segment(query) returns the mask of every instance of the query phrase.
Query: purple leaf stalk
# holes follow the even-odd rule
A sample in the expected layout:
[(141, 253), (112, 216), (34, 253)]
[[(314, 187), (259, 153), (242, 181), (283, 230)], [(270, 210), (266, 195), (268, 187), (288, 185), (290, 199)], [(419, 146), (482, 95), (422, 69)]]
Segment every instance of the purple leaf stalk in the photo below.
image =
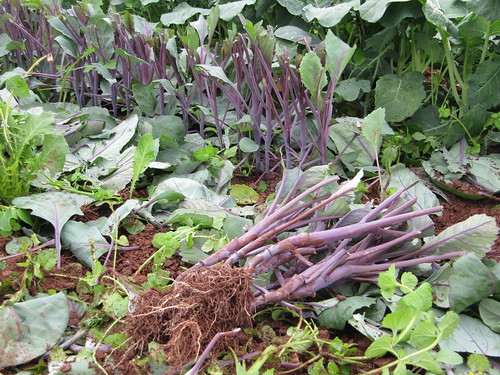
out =
[[(296, 190), (299, 180), (280, 204), (274, 203), (261, 221), (239, 238), (235, 238), (220, 250), (198, 263), (195, 267), (211, 266), (223, 262), (231, 265), (246, 259), (244, 267), (251, 270), (253, 277), (274, 270), (278, 281), (265, 287), (253, 286), (257, 289), (255, 306), (307, 297), (332, 284), (364, 280), (375, 280), (379, 273), (388, 269), (391, 264), (402, 267), (438, 261), (462, 255), (466, 252), (455, 252), (444, 254), (429, 254), (433, 246), (421, 247), (420, 236), (433, 225), (426, 220), (419, 229), (410, 229), (412, 219), (442, 211), (442, 207), (414, 210), (415, 198), (407, 200), (404, 193), (409, 187), (400, 189), (375, 207), (369, 207), (369, 203), (344, 215), (333, 216), (328, 214), (335, 202), (349, 198), (349, 194), (358, 186), (362, 176), (362, 170), (353, 179), (338, 185), (333, 192), (325, 193), (326, 189), (339, 180), (336, 176), (328, 178), (300, 193)], [(316, 223), (319, 229), (308, 231), (300, 228), (313, 227)], [(278, 192), (275, 202), (281, 200)]]

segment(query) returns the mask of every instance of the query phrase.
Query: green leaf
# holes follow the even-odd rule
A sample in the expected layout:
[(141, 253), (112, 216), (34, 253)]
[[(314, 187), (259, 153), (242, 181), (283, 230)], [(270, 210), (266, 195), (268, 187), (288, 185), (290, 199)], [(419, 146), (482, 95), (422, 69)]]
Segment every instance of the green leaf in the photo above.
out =
[(370, 306), (376, 302), (374, 298), (359, 296), (348, 297), (347, 299), (324, 311), (318, 317), (319, 322), (323, 327), (340, 330), (344, 329), (346, 321), (352, 318), (354, 312), (359, 309), (365, 307)]
[(404, 272), (401, 277), (401, 284), (412, 290), (415, 288), (418, 282), (418, 280), (416, 276), (413, 273), (409, 272)]
[(472, 105), (480, 104), (484, 106), (488, 109), (498, 105), (500, 102), (500, 64), (493, 60), (488, 60), (477, 65), (475, 73), (469, 76), (467, 83), (469, 86), (468, 90), (469, 96), (469, 104)]
[(485, 355), (479, 354), (472, 354), (468, 356), (467, 360), (467, 364), (473, 372), (474, 371), (486, 371), (490, 369), (490, 363), (488, 359)]
[(498, 235), (498, 228), (496, 224), (495, 219), (484, 214), (472, 216), (460, 223), (451, 226), (447, 228), (441, 233), (427, 241), (424, 246), (427, 252), (431, 250), (436, 253), (447, 253), (455, 251), (467, 251), (472, 253), (481, 258), (490, 250)]
[(423, 352), (413, 361), (411, 363), (416, 366), (421, 367), (435, 374), (443, 374), (443, 370), (440, 367), (438, 362), (437, 361), (430, 352)]
[(492, 21), (500, 19), (500, 3), (496, 0), (463, 0), (468, 8), (487, 19)]
[(444, 340), (448, 338), (457, 328), (459, 324), (460, 320), (460, 319), (459, 315), (452, 311), (447, 311), (443, 318), (442, 318), (438, 324), (438, 329), (440, 330), (441, 334), (441, 340)]
[(423, 85), (424, 76), (418, 72), (409, 72), (400, 77), (392, 74), (388, 74), (381, 77), (377, 80), (375, 91), (375, 107), (384, 107), (386, 110), (386, 120), (390, 122), (399, 122), (413, 115), (419, 108), (423, 99), (425, 99), (426, 95)]
[(343, 80), (339, 82), (335, 90), (335, 93), (341, 96), (344, 100), (349, 101), (353, 101), (357, 99), (359, 95), (360, 91), (366, 93), (370, 92), (370, 81), (366, 80), (360, 80), (356, 78), (348, 78), (350, 79)]
[(386, 10), (390, 3), (397, 2), (407, 2), (411, 0), (368, 0), (359, 7), (359, 11), (361, 18), (371, 23), (377, 22), (384, 14)]
[(5, 83), (8, 90), (15, 96), (21, 98), (29, 98), (31, 95), (30, 89), (25, 81), (22, 76), (16, 75), (15, 75), (8, 78)]
[(100, 139), (104, 138), (104, 140), (98, 140), (95, 144), (93, 155), (87, 160), (91, 163), (94, 162), (98, 157), (103, 158), (113, 162), (116, 167), (116, 162), (120, 155), (121, 150), (125, 147), (135, 134), (138, 122), (138, 116), (134, 114), (110, 130), (104, 132), (98, 136)]
[(396, 274), (395, 265), (391, 264), (388, 270), (379, 274), (378, 279), (378, 284), (381, 289), (382, 296), (387, 299), (391, 299), (394, 294), (396, 288), (399, 284), (396, 279)]
[[(373, 150), (378, 153), (378, 151), (382, 142), (383, 133), (387, 134), (387, 128), (391, 129), (390, 128), (385, 121), (385, 108), (378, 108), (367, 116), (362, 121), (362, 134), (368, 141), (371, 145)], [(389, 131), (393, 134), (392, 130)]]
[(414, 318), (415, 314), (415, 310), (411, 308), (398, 308), (393, 312), (388, 314), (384, 317), (382, 321), (382, 325), (392, 330), (394, 336), (398, 331), (406, 329), (411, 322)]
[(229, 3), (219, 4), (220, 14), (220, 18), (225, 21), (229, 21), (231, 20), (243, 11), (243, 8), (248, 5), (252, 5), (255, 4), (256, 0), (241, 0), (239, 1), (233, 1)]
[(463, 314), (461, 314), (459, 324), (450, 337), (440, 343), (440, 347), (458, 352), (475, 353), (483, 354), (489, 356), (496, 357), (500, 357), (500, 335), (496, 333), (478, 319), (473, 318)]
[(142, 136), (139, 140), (136, 148), (134, 154), (133, 174), (131, 182), (130, 193), (130, 197), (135, 189), (135, 185), (141, 173), (145, 171), (149, 164), (155, 160), (158, 152), (159, 144), (158, 140), (155, 140), (152, 134), (149, 133)]
[(473, 304), (491, 295), (494, 290), (496, 282), (496, 278), (482, 262), (473, 254), (469, 253), (457, 260), (453, 265), (453, 273), (449, 280), (450, 292), (449, 296), (451, 309), (458, 313)]
[(309, 45), (314, 45), (319, 43), (318, 37), (298, 27), (290, 25), (288, 25), (277, 28), (274, 32), (275, 37), (282, 39), (291, 41), (295, 43), (302, 44), (306, 44), (306, 40)]
[(392, 341), (392, 336), (388, 335), (382, 335), (377, 339), (366, 349), (365, 354), (368, 358), (380, 357), (384, 355), (388, 352), (393, 352)]
[(64, 192), (37, 193), (27, 197), (20, 197), (13, 200), (14, 207), (22, 208), (32, 210), (32, 215), (40, 217), (46, 220), (53, 225), (55, 232), (56, 247), (60, 255), (61, 248), (60, 241), (61, 232), (63, 227), (70, 218), (75, 215), (83, 215), (80, 207), (93, 201), (93, 198), (86, 196)]
[(92, 268), (93, 260), (91, 249), (91, 244), (96, 245), (94, 248), (96, 258), (97, 258), (109, 251), (109, 244), (98, 229), (98, 228), (87, 223), (72, 221), (68, 221), (61, 232), (61, 240), (64, 244), (69, 246), (69, 250), (88, 268)]
[(315, 19), (317, 19), (320, 25), (327, 28), (332, 27), (336, 25), (341, 21), (344, 16), (348, 14), (350, 10), (354, 7), (359, 6), (360, 0), (352, 0), (345, 2), (327, 7), (317, 7), (311, 4), (307, 4), (303, 9), (304, 16), (307, 22), (309, 23)]
[(210, 160), (216, 156), (219, 151), (219, 149), (210, 145), (208, 145), (203, 148), (198, 149), (193, 152), (193, 158), (198, 161), (202, 162), (206, 162)]
[(195, 15), (200, 13), (203, 15), (208, 15), (210, 11), (209, 9), (197, 8), (191, 6), (186, 2), (180, 2), (172, 11), (172, 12), (161, 15), (160, 19), (163, 25), (168, 27), (172, 24), (183, 24), (190, 18)]
[(457, 353), (451, 350), (446, 349), (442, 349), (437, 353), (436, 354), (436, 360), (443, 363), (451, 365), (455, 365), (455, 366), (460, 364), (463, 362), (463, 358)]
[(479, 303), (479, 311), (481, 318), (485, 324), (489, 326), (494, 332), (500, 333), (500, 302), (497, 301), (491, 298), (486, 298)]
[(300, 0), (278, 0), (278, 3), (288, 10), (288, 12), (293, 15), (301, 15), (303, 7), (304, 7), (304, 2)]
[(325, 87), (327, 83), (327, 78), (322, 65), (320, 59), (315, 52), (307, 52), (303, 58), (300, 64), (300, 74), (301, 80), (304, 85), (310, 92), (313, 97)]
[(424, 282), (416, 289), (410, 293), (403, 296), (399, 303), (400, 304), (411, 307), (417, 309), (421, 311), (426, 311), (430, 309), (432, 305), (432, 286), (428, 283)]
[(228, 84), (234, 88), (236, 88), (236, 85), (231, 81), (229, 79), (225, 73), (222, 67), (203, 64), (197, 64), (196, 68), (203, 71), (209, 76), (214, 77)]
[(148, 116), (153, 116), (157, 105), (157, 100), (156, 95), (154, 89), (151, 85), (146, 85), (139, 83), (132, 85), (132, 94), (140, 109)]
[(64, 292), (49, 296), (41, 296), (25, 302), (17, 303), (11, 306), (5, 305), (0, 308), (0, 367), (16, 366), (30, 361), (42, 355), (59, 342), (67, 326), (69, 319), (69, 307)]
[(239, 144), (238, 145), (241, 151), (249, 153), (252, 152), (259, 150), (259, 145), (257, 144), (251, 139), (247, 137), (243, 137), (239, 142)]
[(47, 134), (44, 138), (42, 148), (40, 153), (37, 162), (41, 167), (47, 169), (52, 176), (59, 172), (63, 169), (67, 154), (69, 153), (69, 147), (63, 135), (57, 134)]
[(438, 333), (434, 324), (432, 321), (425, 320), (421, 322), (415, 326), (411, 333), (410, 342), (411, 345), (418, 349), (423, 349), (428, 347), (436, 341)]
[(235, 200), (239, 204), (255, 204), (259, 198), (259, 194), (251, 187), (247, 185), (239, 184), (235, 184), (231, 186), (230, 194)]
[(326, 62), (330, 77), (334, 82), (338, 82), (344, 69), (356, 50), (356, 46), (351, 47), (346, 43), (332, 33), (331, 30), (328, 30), (325, 40)]
[(416, 182), (418, 182), (406, 191), (408, 198), (417, 198), (417, 202), (414, 205), (420, 209), (425, 209), (439, 206), (439, 201), (435, 194), (423, 183), (419, 177), (402, 164), (398, 164), (390, 168), (390, 178), (388, 174), (383, 174), (383, 180), (384, 186), (388, 182), (388, 187), (398, 189), (407, 187)]
[(54, 118), (52, 114), (43, 112), (39, 114), (30, 114), (26, 119), (24, 125), (21, 130), (22, 136), (22, 147), (23, 147), (33, 140), (36, 137), (43, 135), (52, 133)]
[(10, 52), (9, 43), (13, 42), (12, 41), (12, 39), (6, 33), (2, 33), (1, 35), (0, 33), (0, 57), (2, 57), (9, 53)]

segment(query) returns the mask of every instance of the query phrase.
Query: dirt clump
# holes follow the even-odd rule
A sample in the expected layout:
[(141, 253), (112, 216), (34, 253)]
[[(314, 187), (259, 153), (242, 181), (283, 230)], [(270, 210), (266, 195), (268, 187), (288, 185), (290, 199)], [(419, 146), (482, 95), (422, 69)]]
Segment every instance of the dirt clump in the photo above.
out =
[[(238, 327), (244, 328), (251, 327), (254, 301), (254, 294), (251, 288), (251, 275), (248, 270), (224, 264), (210, 267), (195, 267), (182, 274), (182, 278), (174, 283), (172, 288), (162, 291), (151, 289), (139, 297), (135, 304), (135, 310), (126, 320), (126, 332), (134, 344), (128, 348), (140, 354), (146, 351), (150, 342), (160, 343), (167, 356), (167, 362), (176, 369), (199, 356), (217, 333), (229, 331)], [(222, 337), (212, 350), (212, 354), (219, 352), (234, 344), (235, 337)]]

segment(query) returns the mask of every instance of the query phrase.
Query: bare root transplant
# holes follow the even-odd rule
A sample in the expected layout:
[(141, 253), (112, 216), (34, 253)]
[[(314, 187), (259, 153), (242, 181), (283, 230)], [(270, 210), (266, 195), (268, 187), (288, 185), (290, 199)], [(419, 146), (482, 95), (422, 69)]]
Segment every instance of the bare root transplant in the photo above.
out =
[[(427, 215), (441, 211), (441, 207), (413, 210), (417, 198), (405, 199), (405, 189), (401, 189), (375, 207), (366, 206), (346, 213), (340, 209), (350, 198), (349, 193), (357, 187), (361, 178), (360, 172), (355, 178), (337, 186), (332, 194), (330, 186), (338, 181), (338, 177), (330, 177), (294, 196), (305, 178), (299, 178), (289, 194), (281, 201), (279, 189), (276, 199), (263, 219), (241, 237), (237, 238), (178, 277), (172, 289), (160, 299), (143, 296), (129, 324), (129, 334), (139, 330), (143, 336), (140, 347), (143, 351), (150, 340), (164, 343), (169, 362), (174, 365), (181, 365), (196, 357), (215, 334), (250, 324), (250, 314), (261, 305), (311, 296), (317, 291), (333, 284), (354, 281), (375, 281), (379, 273), (388, 269), (391, 264), (402, 267), (442, 260), (462, 255), (464, 252), (428, 255), (447, 240), (424, 245), (420, 239), (434, 225)], [(252, 278), (271, 269), (275, 272), (277, 282), (261, 287), (251, 283)], [(241, 269), (231, 266), (243, 260), (247, 261)], [(219, 347), (228, 343), (221, 341)]]
[[(127, 334), (133, 338), (135, 349), (140, 352), (147, 351), (149, 343), (153, 341), (162, 344), (165, 351), (168, 355), (168, 361), (173, 367), (178, 367), (199, 356), (205, 347), (217, 333), (227, 331), (237, 327), (250, 327), (252, 323), (252, 317), (255, 297), (251, 287), (251, 275), (249, 271), (243, 268), (235, 268), (229, 265), (217, 265), (212, 267), (190, 269), (184, 275), (183, 280), (175, 283), (175, 287), (163, 292), (152, 289), (140, 297), (137, 302), (134, 313), (129, 317), (127, 325)], [(224, 337), (214, 346), (214, 352), (224, 348), (234, 342), (234, 337)]]

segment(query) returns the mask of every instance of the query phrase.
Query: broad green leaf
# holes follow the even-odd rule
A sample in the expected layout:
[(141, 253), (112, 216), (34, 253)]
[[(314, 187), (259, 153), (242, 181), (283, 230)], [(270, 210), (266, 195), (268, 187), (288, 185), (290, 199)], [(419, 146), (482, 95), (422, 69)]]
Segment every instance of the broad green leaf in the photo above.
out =
[(461, 313), (459, 325), (450, 337), (440, 343), (440, 347), (449, 349), (457, 352), (476, 353), (494, 357), (500, 357), (500, 335), (492, 330), (478, 319), (473, 318)]
[(341, 75), (356, 49), (356, 46), (351, 47), (336, 36), (329, 29), (325, 39), (326, 61), (327, 68), (330, 74), (330, 78), (336, 82), (340, 80)]
[(63, 169), (66, 158), (66, 156), (69, 152), (69, 147), (63, 135), (57, 134), (58, 135), (51, 134), (47, 134), (44, 138), (42, 147), (41, 151), (39, 155), (38, 164), (43, 168), (47, 169), (52, 176), (59, 172)]
[(134, 114), (109, 131), (103, 132), (99, 138), (111, 138), (96, 142), (94, 154), (87, 160), (91, 163), (100, 157), (115, 162), (124, 146), (130, 141), (135, 134), (138, 122), (138, 116)]
[(471, 252), (456, 261), (453, 265), (453, 273), (449, 280), (450, 292), (449, 298), (450, 302), (450, 306), (453, 311), (459, 313), (471, 305), (482, 300), (492, 294), (494, 290), (496, 282), (496, 278), (482, 262)]
[(469, 96), (469, 104), (472, 105), (481, 104), (488, 109), (498, 105), (500, 102), (500, 64), (494, 60), (488, 60), (477, 65), (475, 73), (469, 76), (467, 83), (469, 86), (468, 90)]
[(161, 15), (160, 20), (164, 26), (169, 26), (173, 24), (184, 24), (188, 19), (197, 14), (207, 15), (211, 11), (208, 9), (200, 8), (196, 8), (191, 6), (186, 2), (180, 2), (172, 11), (172, 12)]
[(259, 194), (251, 187), (247, 185), (239, 184), (235, 184), (231, 186), (230, 194), (233, 198), (239, 204), (255, 204), (259, 198)]
[(199, 70), (201, 70), (208, 74), (207, 75), (217, 78), (235, 88), (236, 86), (233, 82), (229, 80), (222, 67), (203, 64), (199, 64), (195, 67)]
[(275, 37), (282, 39), (288, 40), (300, 44), (304, 44), (308, 43), (314, 45), (319, 43), (318, 37), (296, 26), (288, 25), (277, 28), (274, 32)]
[(440, 367), (438, 362), (430, 352), (423, 352), (414, 360), (411, 363), (416, 366), (421, 367), (433, 373), (434, 374), (441, 374), (445, 373), (443, 371)]
[(259, 145), (258, 145), (251, 139), (247, 137), (242, 137), (238, 144), (238, 145), (241, 151), (246, 152), (254, 152), (258, 150), (259, 150)]
[(229, 216), (223, 220), (223, 229), (229, 239), (233, 239), (233, 238), (242, 236), (245, 232), (253, 226), (253, 221), (249, 219), (243, 217), (237, 216)]
[(154, 85), (146, 85), (138, 83), (132, 85), (132, 94), (140, 109), (148, 116), (153, 116), (157, 105), (157, 101), (156, 94), (154, 90)]
[(484, 214), (470, 216), (467, 220), (453, 225), (447, 228), (436, 236), (426, 241), (424, 246), (427, 251), (431, 250), (435, 253), (447, 253), (457, 251), (467, 251), (472, 253), (481, 258), (490, 250), (498, 235), (498, 228), (496, 224), (495, 219)]
[[(60, 239), (61, 232), (64, 226), (71, 217), (75, 215), (84, 215), (80, 207), (91, 202), (93, 198), (82, 195), (59, 191), (53, 192), (35, 194), (25, 197), (21, 197), (13, 199), (13, 205), (17, 207), (31, 210), (33, 215), (45, 219), (54, 226), (56, 246), (60, 257), (61, 248)], [(61, 265), (59, 261), (58, 267)]]
[(320, 59), (315, 52), (309, 52), (305, 54), (302, 60), (299, 68), (301, 80), (304, 85), (309, 91), (313, 97), (325, 87), (327, 83), (327, 78)]
[(238, 1), (234, 1), (229, 3), (219, 4), (220, 14), (220, 18), (225, 21), (231, 21), (235, 17), (242, 12), (244, 7), (248, 5), (252, 5), (255, 4), (256, 0), (242, 0)]
[(155, 140), (152, 134), (149, 133), (142, 136), (139, 140), (136, 148), (134, 154), (133, 173), (130, 190), (130, 194), (131, 196), (135, 188), (136, 183), (139, 178), (140, 174), (144, 172), (150, 163), (154, 161), (156, 157), (158, 152), (159, 144), (158, 140)]
[(304, 6), (304, 2), (300, 0), (278, 0), (278, 3), (287, 9), (288, 12), (293, 15), (300, 15), (302, 14), (302, 10)]
[(14, 75), (10, 77), (5, 81), (5, 82), (7, 89), (15, 96), (21, 98), (28, 98), (32, 95), (31, 94), (30, 90), (25, 80), (19, 75)]
[(22, 143), (23, 147), (36, 137), (41, 135), (50, 134), (53, 128), (54, 118), (52, 114), (42, 112), (38, 114), (29, 114), (22, 128)]
[(422, 9), (427, 21), (434, 25), (447, 31), (455, 37), (458, 38), (458, 29), (450, 19), (455, 15), (453, 14), (447, 14), (446, 8), (441, 5), (439, 0), (427, 0), (423, 6)]
[(359, 11), (361, 18), (371, 23), (377, 22), (384, 14), (387, 8), (390, 3), (399, 2), (407, 2), (411, 0), (368, 0), (359, 7)]
[(415, 310), (411, 308), (398, 308), (393, 312), (388, 314), (384, 317), (382, 321), (382, 325), (392, 330), (393, 334), (396, 335), (398, 331), (406, 329), (415, 316)]
[(182, 194), (184, 197), (192, 199), (201, 199), (210, 203), (219, 204), (223, 203), (223, 207), (229, 207), (234, 206), (235, 203), (233, 199), (227, 199), (227, 196), (218, 195), (199, 182), (186, 178), (173, 177), (159, 183), (155, 190), (151, 196), (150, 200), (154, 200), (163, 193), (168, 191)]
[(441, 335), (441, 340), (444, 340), (448, 338), (457, 328), (459, 324), (460, 320), (460, 316), (454, 312), (452, 311), (447, 311), (443, 318), (439, 321), (438, 326), (439, 331), (440, 329)]
[(386, 120), (390, 122), (399, 122), (413, 115), (420, 106), (426, 95), (423, 85), (424, 76), (418, 72), (409, 72), (400, 77), (392, 74), (388, 74), (381, 77), (377, 80), (375, 91), (375, 107), (384, 107), (386, 110)]
[(483, 16), (487, 19), (492, 21), (500, 19), (500, 3), (496, 0), (464, 0), (466, 7), (470, 9), (479, 15)]
[(79, 56), (79, 52), (78, 52), (76, 44), (74, 43), (72, 39), (62, 35), (57, 35), (54, 39), (61, 47), (65, 53), (74, 58), (78, 58)]
[(323, 327), (340, 330), (344, 329), (346, 323), (353, 315), (355, 311), (361, 308), (369, 306), (375, 303), (375, 299), (374, 298), (359, 296), (348, 297), (347, 299), (324, 311), (318, 317), (319, 322)]
[(472, 354), (468, 356), (467, 360), (467, 364), (470, 368), (473, 371), (477, 371), (477, 372), (489, 370), (491, 365), (489, 360), (485, 355), (479, 354)]
[(439, 206), (439, 201), (435, 194), (422, 182), (419, 177), (402, 164), (398, 164), (390, 168), (390, 177), (386, 174), (383, 175), (383, 183), (389, 182), (388, 187), (399, 189), (404, 187), (405, 188), (416, 182), (418, 183), (406, 191), (408, 198), (417, 198), (417, 202), (414, 205), (420, 209), (425, 209)]
[(422, 311), (426, 311), (430, 309), (432, 305), (432, 288), (429, 283), (424, 282), (416, 289), (410, 293), (405, 295), (400, 301), (399, 304), (413, 308)]
[(311, 4), (307, 4), (303, 9), (304, 15), (307, 22), (309, 23), (315, 19), (324, 27), (332, 27), (336, 25), (341, 21), (344, 16), (348, 14), (350, 10), (354, 7), (359, 7), (360, 3), (360, 0), (352, 0), (345, 2), (327, 7), (316, 7)]
[(26, 363), (44, 354), (59, 342), (67, 326), (69, 319), (69, 306), (64, 293), (58, 293), (54, 295), (35, 298), (28, 301), (17, 303), (11, 306), (7, 305), (0, 306), (0, 368), (14, 366)]
[(491, 328), (494, 332), (500, 333), (500, 302), (491, 298), (486, 298), (479, 303), (479, 311), (482, 321)]
[(373, 150), (378, 153), (382, 140), (383, 134), (394, 134), (392, 130), (388, 125), (385, 120), (385, 108), (378, 108), (367, 116), (362, 120), (361, 128), (362, 134), (368, 141), (371, 145)]
[(366, 93), (370, 92), (370, 81), (366, 80), (360, 80), (356, 78), (348, 78), (350, 79), (340, 81), (335, 89), (335, 93), (341, 96), (344, 100), (348, 101), (352, 101), (356, 100), (361, 92)]
[(382, 335), (377, 339), (366, 349), (365, 354), (368, 358), (380, 357), (384, 355), (388, 352), (393, 352), (392, 341), (392, 336), (388, 335)]
[(428, 347), (436, 341), (438, 333), (434, 324), (432, 321), (424, 320), (414, 327), (411, 333), (410, 342), (411, 345), (418, 349), (422, 349)]
[(10, 52), (9, 45), (12, 41), (12, 39), (6, 33), (2, 33), (1, 35), (0, 33), (0, 57), (2, 57), (9, 53)]
[(437, 353), (436, 354), (436, 360), (443, 363), (453, 365), (458, 365), (462, 363), (463, 362), (463, 358), (457, 353), (451, 350), (446, 349), (442, 349)]
[(89, 268), (92, 268), (93, 260), (92, 258), (91, 247), (94, 246), (95, 255), (97, 259), (106, 252), (110, 250), (108, 243), (96, 226), (91, 225), (87, 223), (72, 221), (68, 221), (61, 232), (61, 242), (69, 246), (69, 250), (77, 257), (79, 261)]
[(99, 182), (102, 189), (108, 189), (116, 191), (119, 191), (125, 188), (131, 181), (133, 174), (134, 152), (136, 146), (131, 146), (126, 149), (120, 154), (116, 155), (116, 159), (112, 160), (105, 160), (101, 161), (88, 170), (96, 169), (97, 173), (103, 168), (107, 168), (106, 177), (100, 178)]

